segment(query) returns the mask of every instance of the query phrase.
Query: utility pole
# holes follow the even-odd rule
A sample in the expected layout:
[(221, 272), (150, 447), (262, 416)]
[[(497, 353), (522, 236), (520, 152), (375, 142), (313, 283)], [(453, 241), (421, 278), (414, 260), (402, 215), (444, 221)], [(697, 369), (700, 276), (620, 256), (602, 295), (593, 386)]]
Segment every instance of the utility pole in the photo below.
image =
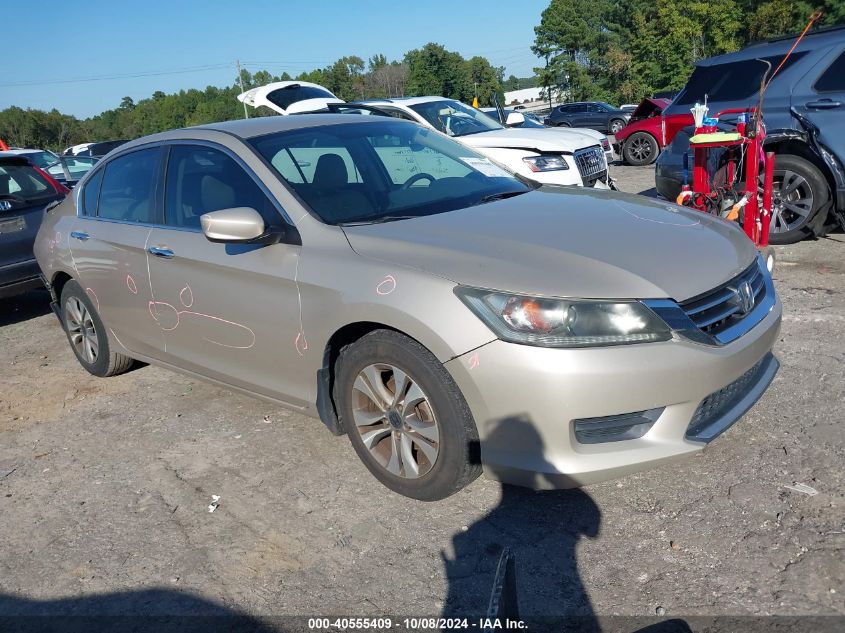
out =
[[(242, 93), (245, 92), (244, 88), (239, 60), (236, 60), (236, 64), (238, 79)], [(244, 114), (244, 118), (247, 119), (249, 118), (247, 107), (247, 103), (243, 102)]]

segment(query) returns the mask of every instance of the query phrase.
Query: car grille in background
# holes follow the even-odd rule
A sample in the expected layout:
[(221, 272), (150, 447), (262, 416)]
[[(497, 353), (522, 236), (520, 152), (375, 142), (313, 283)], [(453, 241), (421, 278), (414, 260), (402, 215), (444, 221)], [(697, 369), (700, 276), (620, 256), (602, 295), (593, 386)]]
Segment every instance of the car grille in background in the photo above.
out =
[(573, 155), (584, 185), (588, 186), (594, 184), (596, 180), (606, 177), (607, 170), (605, 160), (604, 152), (600, 146), (593, 146), (575, 151)]
[(745, 397), (757, 382), (762, 369), (769, 362), (771, 355), (767, 355), (735, 381), (706, 397), (696, 410), (686, 432), (686, 438), (701, 441), (709, 441), (712, 437), (705, 437), (707, 427), (724, 415), (741, 400)]
[(743, 312), (741, 303), (737, 289), (746, 282), (750, 285), (754, 298), (753, 305), (758, 305), (764, 298), (766, 294), (766, 286), (761, 268), (756, 260), (753, 264), (738, 276), (725, 284), (709, 292), (680, 304), (680, 306), (698, 328), (707, 334), (715, 336), (742, 320), (748, 314)]

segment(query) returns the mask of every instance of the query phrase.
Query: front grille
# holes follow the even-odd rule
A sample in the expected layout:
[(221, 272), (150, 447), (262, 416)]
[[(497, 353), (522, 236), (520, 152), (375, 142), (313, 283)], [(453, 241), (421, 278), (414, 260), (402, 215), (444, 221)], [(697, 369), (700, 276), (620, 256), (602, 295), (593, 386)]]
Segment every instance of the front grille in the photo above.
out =
[(591, 185), (597, 180), (606, 177), (607, 172), (604, 153), (601, 147), (597, 145), (575, 151), (573, 156), (577, 166), (584, 185)]
[(715, 336), (742, 320), (752, 310), (744, 308), (739, 290), (747, 282), (751, 289), (754, 299), (752, 307), (760, 304), (766, 295), (766, 285), (761, 267), (756, 260), (753, 264), (742, 273), (725, 284), (711, 291), (680, 304), (680, 306), (696, 326), (708, 335)]
[(771, 355), (768, 354), (750, 369), (733, 382), (708, 396), (700, 403), (693, 416), (686, 433), (687, 439), (703, 440), (708, 441), (713, 438), (707, 437), (705, 432), (708, 426), (723, 416), (747, 395), (748, 393), (757, 383), (762, 369), (771, 362)]

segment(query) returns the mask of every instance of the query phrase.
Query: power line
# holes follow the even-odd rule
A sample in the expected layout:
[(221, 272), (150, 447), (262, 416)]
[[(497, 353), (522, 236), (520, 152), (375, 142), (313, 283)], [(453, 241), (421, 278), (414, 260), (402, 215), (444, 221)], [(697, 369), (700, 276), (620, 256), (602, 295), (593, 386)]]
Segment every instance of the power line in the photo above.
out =
[(231, 68), (231, 63), (225, 63), (177, 69), (128, 73), (108, 75), (82, 77), (65, 79), (30, 80), (2, 83), (0, 87), (13, 87), (35, 85), (46, 85), (76, 83), (80, 83), (96, 81), (105, 81), (118, 79), (146, 77), (201, 72), (226, 68)]

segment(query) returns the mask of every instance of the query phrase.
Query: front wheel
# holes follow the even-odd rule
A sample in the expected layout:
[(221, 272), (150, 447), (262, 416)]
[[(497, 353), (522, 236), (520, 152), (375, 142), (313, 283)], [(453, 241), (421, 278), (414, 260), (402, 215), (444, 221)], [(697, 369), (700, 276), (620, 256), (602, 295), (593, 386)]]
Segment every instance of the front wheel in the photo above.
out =
[(654, 136), (645, 132), (638, 132), (631, 135), (624, 143), (622, 151), (623, 158), (625, 163), (634, 166), (641, 166), (653, 163), (656, 159), (659, 153), (659, 146)]
[[(821, 230), (826, 219), (823, 209), (827, 208), (830, 198), (829, 188), (826, 180), (817, 167), (807, 160), (798, 156), (787, 154), (780, 154), (775, 156), (773, 176), (772, 207), (772, 214), (769, 239), (771, 244), (788, 244), (795, 243)], [(761, 172), (759, 193), (762, 198), (762, 174)]]
[(342, 349), (336, 364), (334, 396), (341, 422), (357, 454), (374, 476), (388, 488), (402, 495), (424, 501), (434, 501), (450, 496), (472, 482), (481, 472), (477, 455), (478, 437), (474, 421), (462, 394), (448, 372), (432, 353), (413, 339), (391, 330), (376, 330)]

